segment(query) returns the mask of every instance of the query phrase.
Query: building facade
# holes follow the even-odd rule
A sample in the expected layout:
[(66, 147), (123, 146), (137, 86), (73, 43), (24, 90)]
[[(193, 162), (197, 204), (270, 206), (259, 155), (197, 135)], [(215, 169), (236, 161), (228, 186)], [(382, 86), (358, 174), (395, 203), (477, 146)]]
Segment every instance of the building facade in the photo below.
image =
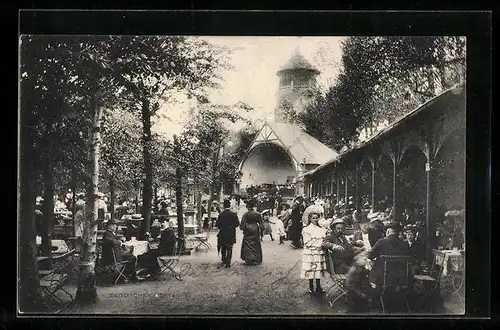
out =
[(239, 165), (241, 176), (238, 189), (240, 193), (253, 186), (259, 186), (265, 184), (272, 184), (292, 186), (296, 186), (296, 192), (303, 195), (303, 190), (297, 180), (298, 175), (314, 169), (319, 165), (336, 158), (339, 154), (305, 132), (298, 126), (295, 120), (299, 112), (304, 111), (307, 104), (313, 100), (316, 83), (316, 77), (320, 72), (309, 63), (297, 50), (287, 62), (277, 72), (279, 83), (277, 94), (277, 104), (274, 111), (275, 117), (274, 121), (265, 122)]

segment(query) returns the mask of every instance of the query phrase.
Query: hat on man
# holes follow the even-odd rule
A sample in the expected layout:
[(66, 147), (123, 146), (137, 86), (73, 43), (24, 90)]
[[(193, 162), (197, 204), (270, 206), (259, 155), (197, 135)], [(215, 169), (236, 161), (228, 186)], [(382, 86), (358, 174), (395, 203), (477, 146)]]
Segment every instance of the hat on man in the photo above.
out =
[(270, 214), (270, 210), (268, 209), (264, 210), (261, 212), (262, 217), (263, 216), (267, 214)]
[(407, 225), (409, 226), (405, 226), (403, 230), (405, 232), (411, 232), (416, 233), (417, 230), (415, 226), (411, 225)]
[(112, 225), (116, 225), (118, 223), (114, 220), (116, 219), (111, 219), (107, 221), (106, 226)]
[(399, 223), (395, 222), (391, 222), (385, 227), (388, 229), (392, 229), (399, 233), (401, 231), (401, 227)]
[(341, 218), (337, 218), (335, 219), (331, 222), (331, 226), (334, 226), (338, 224), (345, 224), (344, 220)]

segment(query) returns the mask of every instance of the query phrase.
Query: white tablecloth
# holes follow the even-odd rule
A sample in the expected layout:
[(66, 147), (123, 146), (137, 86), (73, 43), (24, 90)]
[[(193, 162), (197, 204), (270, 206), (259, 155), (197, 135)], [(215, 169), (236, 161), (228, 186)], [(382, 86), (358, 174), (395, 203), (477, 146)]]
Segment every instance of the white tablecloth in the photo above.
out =
[(130, 240), (132, 241), (127, 241), (123, 243), (124, 246), (129, 247), (133, 246), (134, 247), (133, 251), (133, 255), (138, 256), (147, 253), (148, 249), (148, 241), (140, 241), (136, 240), (134, 241)]
[(434, 253), (435, 259), (435, 263), (438, 265), (443, 265), (443, 275), (448, 276), (451, 272), (455, 272), (460, 271), (463, 267), (464, 259), (462, 255), (460, 250), (442, 250), (436, 251), (435, 249)]

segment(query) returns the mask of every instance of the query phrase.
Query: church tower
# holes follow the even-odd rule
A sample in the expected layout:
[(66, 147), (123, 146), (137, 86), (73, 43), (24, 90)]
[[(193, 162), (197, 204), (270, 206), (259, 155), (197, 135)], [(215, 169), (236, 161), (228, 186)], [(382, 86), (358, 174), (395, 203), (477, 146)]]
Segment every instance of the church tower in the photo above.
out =
[(293, 122), (295, 115), (303, 111), (308, 103), (311, 102), (314, 96), (314, 91), (316, 87), (316, 77), (320, 72), (307, 61), (297, 48), (291, 58), (280, 69), (277, 73), (279, 80), (279, 85), (277, 93), (277, 104), (275, 110), (275, 121), (289, 123)]

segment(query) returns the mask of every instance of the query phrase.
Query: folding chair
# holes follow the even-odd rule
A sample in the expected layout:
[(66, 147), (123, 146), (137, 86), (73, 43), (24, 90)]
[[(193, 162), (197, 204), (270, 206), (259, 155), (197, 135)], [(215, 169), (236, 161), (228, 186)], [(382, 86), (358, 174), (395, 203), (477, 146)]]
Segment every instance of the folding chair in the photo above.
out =
[(99, 262), (95, 262), (100, 266), (95, 269), (99, 271), (99, 277), (107, 276), (108, 283), (113, 281), (116, 285), (120, 279), (127, 280), (127, 276), (125, 274), (126, 266), (132, 263), (132, 262), (128, 260), (122, 261), (117, 261), (116, 255), (113, 249), (113, 257), (114, 263), (110, 264), (102, 264), (102, 251), (101, 249), (101, 257)]
[[(54, 303), (58, 305), (62, 304), (64, 306), (55, 311), (56, 314), (73, 302), (73, 297), (64, 287), (72, 277), (67, 273), (68, 267), (71, 263), (71, 258), (76, 250), (72, 250), (64, 254), (58, 256), (52, 257), (53, 269), (41, 272), (40, 285), (41, 293), (46, 299), (45, 303), (47, 308), (51, 308), (50, 303)], [(57, 295), (58, 292), (64, 292), (71, 300), (64, 305), (62, 300)]]
[(179, 245), (180, 247), (179, 241), (183, 240), (183, 238), (177, 238), (176, 246), (175, 247), (173, 253), (173, 255), (163, 256), (158, 256), (157, 259), (160, 266), (160, 271), (158, 275), (158, 276), (162, 274), (167, 270), (171, 272), (174, 277), (175, 278), (180, 281), (182, 281), (182, 279), (181, 274), (177, 272), (174, 268), (178, 263), (180, 256)]
[[(346, 280), (346, 274), (338, 274), (335, 272), (333, 260), (332, 255), (330, 250), (325, 249), (325, 253), (327, 270), (334, 284), (328, 289), (326, 293), (326, 297), (329, 303), (330, 307), (333, 307), (336, 301), (342, 297), (347, 296), (347, 289), (345, 288)], [(336, 294), (332, 297), (330, 293)]]
[(410, 288), (410, 273), (411, 257), (407, 256), (383, 255), (379, 257), (383, 263), (384, 267), (383, 282), (380, 294), (380, 300), (383, 312), (385, 314), (385, 306), (384, 299), (387, 293), (403, 296), (408, 312), (411, 312), (408, 300), (408, 296)]
[(206, 251), (207, 253), (210, 248), (211, 250), (211, 244), (209, 243), (209, 239), (211, 235), (211, 231), (207, 229), (207, 231), (200, 233), (196, 235), (192, 236), (196, 245), (195, 246), (193, 250), (198, 251), (200, 247), (204, 246), (206, 249), (205, 253)]

